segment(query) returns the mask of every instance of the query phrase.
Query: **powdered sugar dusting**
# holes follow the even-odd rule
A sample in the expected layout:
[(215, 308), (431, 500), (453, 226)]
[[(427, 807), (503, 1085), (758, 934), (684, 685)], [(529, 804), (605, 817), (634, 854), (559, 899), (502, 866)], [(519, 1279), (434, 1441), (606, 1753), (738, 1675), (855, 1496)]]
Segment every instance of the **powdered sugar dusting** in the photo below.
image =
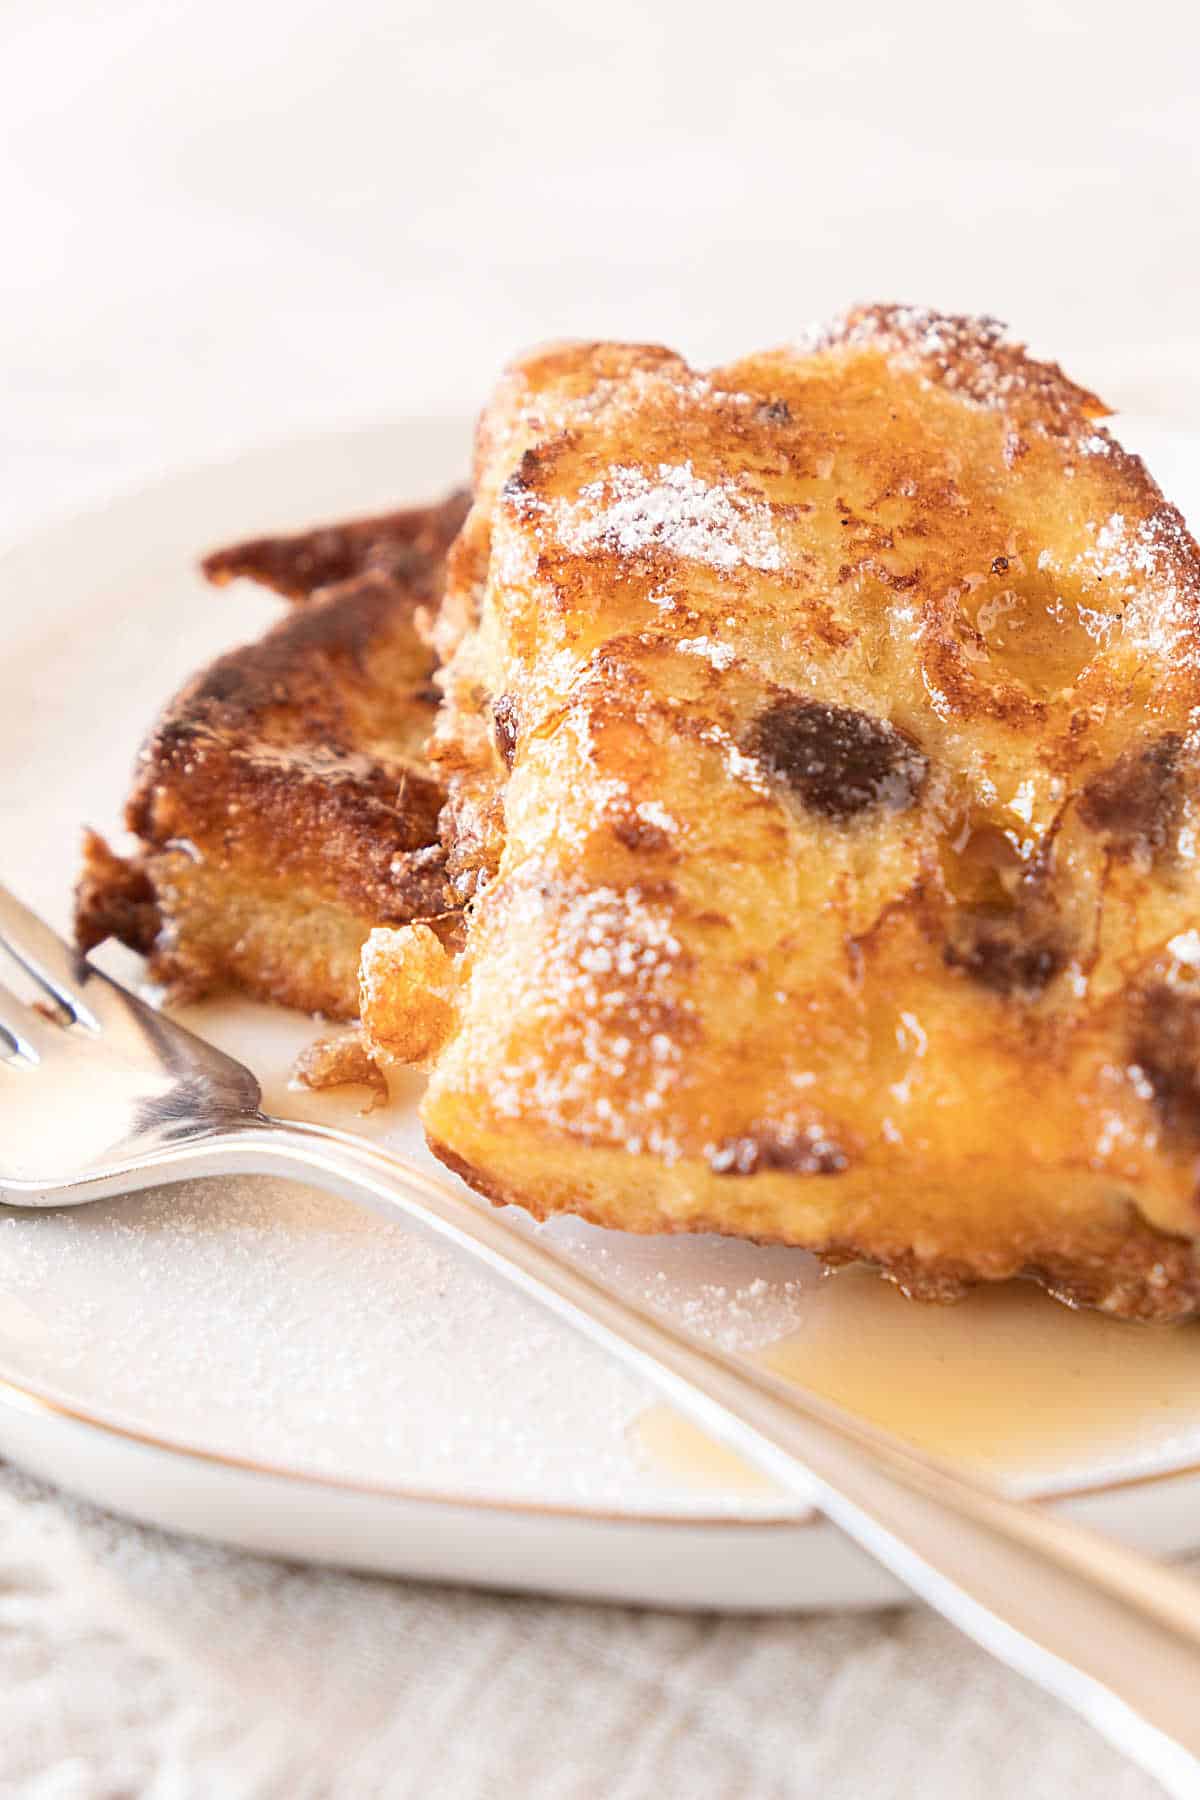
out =
[(691, 655), (700, 656), (709, 662), (717, 671), (727, 670), (736, 661), (736, 653), (730, 645), (705, 636), (690, 638), (682, 638), (676, 641), (675, 650)]
[(1183, 520), (1175, 509), (1164, 504), (1148, 516), (1137, 521), (1116, 510), (1095, 530), (1095, 546), (1077, 559), (1076, 567), (1087, 576), (1123, 591), (1128, 601), (1121, 619), (1122, 637), (1169, 662), (1185, 655), (1194, 662), (1197, 657), (1197, 587), (1194, 569), (1195, 552)]
[(1153, 571), (1153, 560), (1148, 545), (1142, 541), (1140, 531), (1128, 525), (1123, 513), (1115, 512), (1097, 530), (1095, 550), (1091, 559), (1095, 572), (1103, 578), (1126, 580), (1131, 579), (1136, 569), (1146, 574)]
[(880, 347), (911, 366), (920, 365), (935, 373), (942, 385), (960, 390), (966, 399), (1001, 407), (1022, 380), (1014, 369), (1004, 366), (996, 353), (1005, 345), (1006, 327), (996, 318), (943, 315), (930, 309), (906, 306), (875, 306), (851, 310), (827, 326), (810, 328), (801, 341), (801, 349), (811, 352), (837, 347)]
[[(1053, 415), (1055, 432), (1069, 431), (1076, 439), (1086, 437), (1085, 455), (1105, 454), (1110, 446), (1105, 436), (1092, 428), (1088, 415), (1099, 407), (1093, 396), (1071, 383), (1056, 366), (1027, 357), (1022, 346), (1010, 340), (1003, 322), (989, 316), (946, 315), (924, 307), (880, 305), (854, 308), (827, 326), (808, 330), (799, 347), (809, 352), (841, 347), (881, 349), (895, 365), (918, 372), (924, 383), (952, 389), (961, 400), (982, 408), (1003, 411), (1024, 401), (1022, 427), (1044, 428), (1046, 414)], [(1009, 450), (1010, 456), (1021, 441), (1014, 436)]]
[(941, 314), (927, 308), (904, 306), (868, 308), (848, 314), (829, 328), (829, 340), (861, 345), (884, 337), (904, 343), (914, 354), (931, 357), (944, 357), (967, 348), (973, 351), (996, 346), (1004, 341), (1007, 330), (1001, 321), (986, 315), (971, 318)]
[[(0, 1222), (4, 1285), (0, 1340), (8, 1371), (38, 1391), (48, 1389), (158, 1435), (320, 1477), (472, 1498), (673, 1511), (713, 1510), (719, 1496), (698, 1501), (668, 1473), (644, 1468), (629, 1453), (628, 1430), (654, 1392), (540, 1308), (424, 1235), (295, 1185), (257, 1177), (175, 1187), (53, 1215), (13, 1214)], [(721, 1244), (634, 1242), (563, 1219), (551, 1229), (570, 1252), (616, 1286), (733, 1349), (752, 1348), (795, 1329), (817, 1276), (804, 1255)], [(532, 1231), (529, 1220), (513, 1215), (514, 1230)]]
[(659, 463), (656, 478), (637, 465), (614, 465), (603, 478), (583, 486), (576, 501), (564, 505), (557, 524), (561, 542), (571, 551), (582, 554), (597, 547), (630, 556), (658, 549), (728, 572), (742, 566), (769, 572), (781, 569), (783, 560), (766, 502), (728, 482), (708, 483), (698, 478), (690, 460), (679, 464)]
[(523, 979), (524, 922), (532, 920), (544, 935), (542, 997), (548, 1015), (560, 1022), (552, 1046), (530, 1041), (489, 1076), (489, 1103), (498, 1116), (522, 1117), (531, 1109), (552, 1129), (561, 1129), (580, 1139), (652, 1154), (671, 1165), (683, 1154), (679, 1142), (663, 1124), (668, 1097), (681, 1078), (689, 1009), (676, 993), (678, 968), (684, 953), (667, 906), (639, 888), (594, 887), (565, 897), (544, 894), (534, 882), (514, 897), (509, 917), (515, 927), (490, 954), (503, 982), (507, 958), (511, 958), (513, 988)]
[(1170, 559), (1184, 546), (1185, 534), (1182, 523), (1170, 509), (1163, 508), (1140, 521), (1128, 521), (1122, 512), (1113, 512), (1097, 530), (1095, 549), (1088, 560), (1098, 575), (1110, 579), (1128, 581), (1138, 576), (1170, 575)]

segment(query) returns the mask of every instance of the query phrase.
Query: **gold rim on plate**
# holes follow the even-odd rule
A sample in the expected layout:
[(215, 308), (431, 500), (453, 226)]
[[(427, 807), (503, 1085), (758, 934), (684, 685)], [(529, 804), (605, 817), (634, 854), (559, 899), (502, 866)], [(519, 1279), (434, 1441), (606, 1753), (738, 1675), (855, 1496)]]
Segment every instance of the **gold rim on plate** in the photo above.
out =
[[(533, 1518), (564, 1518), (591, 1523), (657, 1527), (788, 1531), (811, 1528), (825, 1522), (820, 1510), (811, 1506), (793, 1516), (757, 1516), (723, 1512), (719, 1514), (659, 1513), (574, 1506), (534, 1501), (517, 1501), (398, 1487), (288, 1467), (168, 1438), (140, 1427), (121, 1423), (51, 1397), (0, 1374), (0, 1404), (35, 1417), (60, 1420), (95, 1431), (120, 1442), (238, 1472), (304, 1486), (410, 1504), (511, 1514)], [(1200, 1461), (1174, 1468), (1078, 1487), (1042, 1490), (1027, 1497), (1039, 1503), (1054, 1503), (1097, 1498), (1200, 1476)]]

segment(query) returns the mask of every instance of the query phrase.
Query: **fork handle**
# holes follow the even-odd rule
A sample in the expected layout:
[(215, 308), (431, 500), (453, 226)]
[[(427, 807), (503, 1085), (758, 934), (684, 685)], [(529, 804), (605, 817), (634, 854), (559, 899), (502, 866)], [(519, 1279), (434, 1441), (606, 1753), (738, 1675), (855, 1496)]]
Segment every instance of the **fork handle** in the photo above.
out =
[(365, 1140), (309, 1123), (266, 1119), (216, 1140), (226, 1168), (289, 1175), (361, 1201), (387, 1215), (404, 1214), (473, 1255), (620, 1358), (707, 1432), (726, 1443), (782, 1486), (811, 1502), (918, 1595), (988, 1650), (1063, 1700), (1179, 1797), (1200, 1795), (1200, 1588), (1157, 1563), (1049, 1512), (1005, 1496), (824, 1401), (701, 1341), (606, 1287), (537, 1234), (516, 1229), (504, 1216)]

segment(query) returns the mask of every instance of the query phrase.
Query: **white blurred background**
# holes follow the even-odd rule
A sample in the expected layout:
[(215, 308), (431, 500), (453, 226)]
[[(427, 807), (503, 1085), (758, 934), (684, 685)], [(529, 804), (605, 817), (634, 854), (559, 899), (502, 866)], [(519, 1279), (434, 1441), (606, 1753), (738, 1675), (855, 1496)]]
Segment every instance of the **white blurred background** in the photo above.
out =
[(704, 361), (772, 342), (860, 297), (992, 312), (1123, 404), (1200, 416), (1198, 8), (1053, 0), (985, 8), (970, 1), (828, 5), (617, 0), (598, 6), (309, 0), (255, 6), (247, 0), (0, 0), (0, 213), (3, 229), (0, 530), (172, 466), (337, 422), (476, 409), (501, 359), (547, 335), (600, 334), (661, 338)]
[[(661, 338), (706, 363), (774, 342), (860, 298), (992, 312), (1118, 405), (1200, 425), (1199, 7), (1155, 0), (857, 1), (850, 7), (756, 0), (481, 5), (480, 0), (0, 0), (0, 537), (175, 468), (330, 427), (477, 410), (500, 363), (523, 345), (560, 334)], [(0, 1730), (0, 1764), (38, 1769), (36, 1795), (73, 1800), (123, 1792), (192, 1800), (414, 1793), (430, 1768), (482, 1769), (470, 1793), (514, 1794), (504, 1765), (553, 1712), (561, 1743), (608, 1744), (623, 1766), (620, 1794), (693, 1792), (684, 1769), (709, 1768), (704, 1795), (797, 1791), (843, 1794), (1150, 1797), (1150, 1785), (1069, 1720), (922, 1614), (803, 1621), (685, 1620), (501, 1602), (285, 1569), (257, 1575), (237, 1558), (78, 1515), (0, 1474), (0, 1627), (10, 1624), (9, 1702), (25, 1709), (27, 1737)], [(537, 1794), (582, 1794), (565, 1768), (542, 1756)]]

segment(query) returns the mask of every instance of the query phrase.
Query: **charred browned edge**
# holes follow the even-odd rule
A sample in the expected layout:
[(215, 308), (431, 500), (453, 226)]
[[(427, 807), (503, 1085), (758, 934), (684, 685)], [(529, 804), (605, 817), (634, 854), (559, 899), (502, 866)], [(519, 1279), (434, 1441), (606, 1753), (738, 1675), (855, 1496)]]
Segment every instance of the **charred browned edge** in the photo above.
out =
[[(313, 598), (307, 606), (285, 616), (256, 641), (219, 657), (176, 696), (166, 709), (155, 734), (161, 739), (184, 728), (200, 728), (226, 736), (249, 735), (349, 752), (355, 748), (355, 705), (366, 701), (373, 711), (415, 706), (432, 711), (437, 701), (433, 656), (418, 643), (413, 625), (413, 609), (434, 590), (438, 566), (426, 561), (404, 582), (377, 572), (360, 575)], [(412, 655), (415, 678), (406, 690), (384, 692), (371, 664), (393, 652)]]
[(1133, 1207), (1122, 1230), (1100, 1227), (1092, 1234), (1081, 1228), (1076, 1242), (1066, 1238), (1031, 1249), (1021, 1264), (993, 1277), (959, 1258), (923, 1258), (908, 1250), (883, 1258), (869, 1256), (851, 1239), (813, 1247), (813, 1253), (833, 1268), (856, 1262), (867, 1263), (914, 1301), (953, 1304), (975, 1288), (995, 1279), (1031, 1281), (1068, 1305), (1082, 1309), (1101, 1310), (1116, 1318), (1147, 1323), (1181, 1322), (1200, 1314), (1200, 1268), (1192, 1240), (1152, 1228)]
[[(442, 905), (437, 823), (444, 796), (440, 783), (400, 755), (368, 754), (357, 748), (356, 702), (375, 701), (367, 660), (370, 653), (385, 654), (397, 632), (411, 633), (412, 592), (374, 574), (333, 592), (279, 623), (263, 640), (219, 659), (173, 702), (145, 749), (127, 812), (128, 827), (149, 847), (186, 839), (223, 865), (246, 860), (272, 873), (305, 874), (311, 884), (387, 922)], [(412, 692), (391, 697), (393, 707), (431, 715), (430, 662), (422, 657)]]
[(323, 763), (302, 753), (299, 761), (283, 756), (276, 762), (193, 727), (180, 726), (158, 736), (150, 777), (131, 802), (130, 822), (148, 849), (165, 850), (178, 843), (195, 847), (209, 861), (261, 876), (301, 878), (310, 889), (384, 923), (401, 922), (444, 907), (444, 855), (435, 838), (442, 791), (429, 777), (373, 763), (346, 773), (333, 758)]
[(986, 401), (995, 396), (997, 380), (1009, 379), (1005, 403), (1014, 414), (1028, 413), (1049, 427), (1057, 417), (1105, 418), (1111, 409), (1093, 393), (1072, 381), (1056, 363), (1031, 359), (1025, 345), (1009, 338), (1003, 322), (988, 316), (935, 314), (921, 307), (886, 303), (856, 305), (814, 340), (816, 349), (854, 345), (908, 354), (955, 393)]
[(87, 829), (84, 834), (82, 867), (75, 894), (75, 933), (80, 949), (87, 952), (112, 936), (145, 956), (150, 953), (161, 929), (162, 919), (153, 883), (141, 862), (118, 858), (99, 834)]
[[(368, 563), (279, 622), (257, 642), (221, 657), (173, 701), (146, 747), (127, 813), (129, 828), (150, 845), (186, 838), (223, 862), (250, 861), (273, 873), (301, 874), (311, 887), (388, 923), (443, 905), (438, 816), (444, 800), (442, 785), (411, 757), (431, 723), (436, 702), (433, 655), (416, 636), (412, 613), (438, 591), (444, 550), (463, 514), (463, 500), (457, 494), (441, 505), (330, 529), (344, 546)], [(297, 553), (309, 577), (334, 565), (315, 554), (328, 532), (268, 542)], [(383, 564), (403, 533), (404, 563)], [(393, 751), (380, 747), (391, 737), (405, 740)], [(398, 664), (409, 685), (399, 686)]]
[[(1020, 1264), (993, 1273), (958, 1258), (920, 1256), (908, 1247), (883, 1255), (851, 1237), (796, 1244), (782, 1234), (755, 1234), (751, 1241), (763, 1246), (784, 1246), (806, 1251), (833, 1268), (859, 1262), (876, 1270), (915, 1301), (951, 1303), (992, 1280), (1029, 1280), (1072, 1307), (1102, 1310), (1113, 1317), (1149, 1323), (1181, 1322), (1200, 1314), (1200, 1266), (1193, 1241), (1151, 1227), (1131, 1202), (1121, 1226), (1080, 1227), (1074, 1241), (1065, 1237), (1030, 1249)], [(495, 1205), (517, 1205), (540, 1221), (565, 1210), (592, 1224), (606, 1228), (613, 1220), (582, 1198), (567, 1208), (549, 1205), (537, 1194), (495, 1178), (427, 1132), (428, 1149), (450, 1170)], [(729, 1235), (727, 1218), (699, 1215), (685, 1221), (657, 1218), (645, 1229), (623, 1216), (620, 1228), (675, 1234)]]
[(133, 859), (118, 858), (99, 839), (89, 838), (77, 898), (77, 933), (87, 947), (113, 935), (140, 951), (166, 955), (180, 927), (170, 917), (169, 887), (155, 887), (166, 857), (194, 856), (237, 881), (250, 903), (287, 882), (312, 901), (343, 907), (351, 919), (393, 924), (445, 909), (445, 872), (437, 825), (445, 791), (419, 754), (437, 704), (433, 655), (416, 633), (414, 610), (438, 593), (444, 551), (464, 513), (458, 494), (442, 504), (287, 539), (263, 539), (211, 558), (217, 580), (241, 573), (288, 581), (297, 595), (335, 568), (351, 573), (289, 614), (256, 641), (217, 659), (170, 702), (141, 753), (125, 817), (141, 848)]
[(250, 578), (293, 600), (303, 599), (322, 589), (369, 572), (381, 573), (400, 580), (409, 580), (424, 565), (442, 560), (465, 518), (470, 496), (462, 489), (436, 505), (403, 509), (293, 534), (255, 538), (208, 554), (200, 565), (209, 580), (219, 585), (240, 577)]

